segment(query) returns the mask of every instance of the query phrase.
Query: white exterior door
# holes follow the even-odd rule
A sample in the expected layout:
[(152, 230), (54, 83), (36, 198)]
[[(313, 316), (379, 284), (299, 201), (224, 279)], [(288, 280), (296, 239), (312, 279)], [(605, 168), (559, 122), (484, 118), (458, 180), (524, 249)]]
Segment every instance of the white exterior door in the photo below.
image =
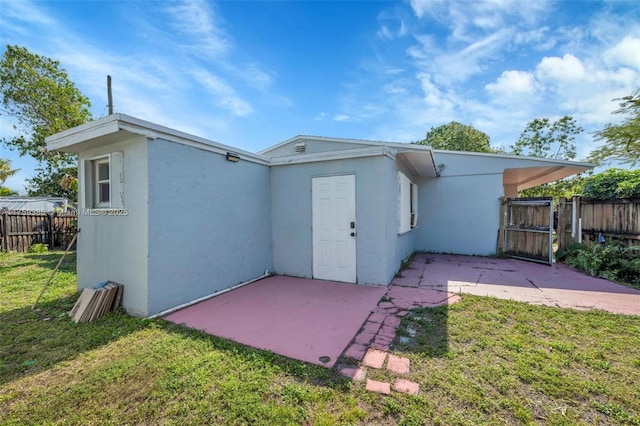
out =
[(319, 279), (356, 283), (356, 274), (355, 183), (355, 175), (344, 175), (340, 176), (312, 178), (312, 223), (313, 245), (313, 277)]

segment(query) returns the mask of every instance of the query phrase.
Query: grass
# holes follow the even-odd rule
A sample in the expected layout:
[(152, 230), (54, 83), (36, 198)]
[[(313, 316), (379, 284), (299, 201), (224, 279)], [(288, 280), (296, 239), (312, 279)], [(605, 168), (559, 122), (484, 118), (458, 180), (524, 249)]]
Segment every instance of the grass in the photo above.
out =
[[(362, 384), (353, 384), (330, 370), (298, 362), (264, 351), (255, 350), (160, 320), (134, 319), (121, 312), (110, 314), (91, 324), (75, 324), (66, 316), (76, 298), (73, 257), (66, 261), (35, 311), (30, 308), (59, 258), (60, 254), (0, 254), (0, 424), (270, 424), (392, 424), (407, 425), (434, 424), (640, 424), (640, 318), (597, 312), (581, 312), (464, 295), (463, 301), (448, 308), (418, 309), (403, 319), (394, 351), (411, 359), (410, 379), (419, 383), (422, 391), (416, 397), (395, 393), (385, 396), (367, 392)], [(368, 377), (388, 381), (396, 378), (388, 372), (369, 370)]]

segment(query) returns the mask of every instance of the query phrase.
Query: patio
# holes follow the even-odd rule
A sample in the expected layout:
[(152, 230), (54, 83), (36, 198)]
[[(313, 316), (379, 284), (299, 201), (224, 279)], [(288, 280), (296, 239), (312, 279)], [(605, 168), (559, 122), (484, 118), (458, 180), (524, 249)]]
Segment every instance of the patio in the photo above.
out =
[(389, 351), (402, 316), (415, 307), (431, 307), (454, 304), (465, 294), (493, 297), (549, 306), (582, 310), (598, 309), (620, 314), (640, 315), (640, 291), (601, 279), (590, 277), (562, 264), (549, 266), (511, 259), (418, 253), (406, 270), (387, 287), (366, 286), (282, 276), (273, 276), (188, 307), (166, 316), (166, 320), (185, 325), (256, 348), (265, 349), (295, 359), (332, 368), (341, 355), (361, 362), (368, 348)]
[(265, 349), (292, 358), (311, 363), (332, 367), (385, 293), (386, 287), (365, 286), (281, 276), (273, 276), (223, 294), (170, 314), (165, 319), (260, 349)]
[(445, 291), (460, 294), (471, 294), (481, 296), (487, 296), (549, 306), (581, 310), (598, 309), (618, 314), (640, 315), (640, 291), (607, 280), (589, 276), (563, 264), (556, 264), (549, 266), (514, 259), (420, 253), (415, 256), (409, 268), (401, 272), (403, 277), (394, 279), (392, 285)]

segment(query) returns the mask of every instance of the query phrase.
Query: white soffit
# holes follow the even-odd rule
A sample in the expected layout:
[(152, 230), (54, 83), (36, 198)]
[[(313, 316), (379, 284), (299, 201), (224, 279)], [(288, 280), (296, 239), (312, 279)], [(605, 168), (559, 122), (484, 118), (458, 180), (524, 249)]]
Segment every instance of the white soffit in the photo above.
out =
[(558, 180), (592, 169), (593, 165), (586, 163), (572, 163), (567, 162), (563, 164), (552, 164), (536, 167), (512, 168), (505, 169), (503, 175), (503, 185), (517, 185), (518, 190), (522, 190)]
[(417, 176), (436, 177), (438, 176), (432, 152), (426, 148), (425, 150), (415, 151), (410, 151), (398, 152), (397, 157), (401, 158), (412, 170)]

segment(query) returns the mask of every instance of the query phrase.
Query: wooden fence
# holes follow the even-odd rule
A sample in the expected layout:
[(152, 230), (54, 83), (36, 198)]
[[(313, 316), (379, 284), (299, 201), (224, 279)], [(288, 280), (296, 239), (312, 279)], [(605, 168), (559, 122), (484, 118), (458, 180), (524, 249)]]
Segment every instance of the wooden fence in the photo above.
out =
[(549, 197), (533, 197), (529, 198), (501, 199), (501, 219), (498, 240), (499, 248), (508, 256), (552, 264), (552, 244), (553, 220), (552, 211), (553, 199)]
[(561, 198), (558, 204), (558, 221), (557, 232), (559, 249), (566, 248), (571, 244), (581, 242), (587, 245), (592, 245), (602, 243), (619, 242), (631, 246), (640, 246), (640, 199), (620, 199), (601, 201), (585, 199), (576, 196), (569, 200)]
[(0, 215), (0, 247), (2, 251), (28, 252), (31, 246), (39, 243), (47, 245), (50, 250), (59, 247), (66, 247), (71, 242), (77, 226), (77, 216), (74, 212), (61, 214), (53, 213), (3, 210)]

